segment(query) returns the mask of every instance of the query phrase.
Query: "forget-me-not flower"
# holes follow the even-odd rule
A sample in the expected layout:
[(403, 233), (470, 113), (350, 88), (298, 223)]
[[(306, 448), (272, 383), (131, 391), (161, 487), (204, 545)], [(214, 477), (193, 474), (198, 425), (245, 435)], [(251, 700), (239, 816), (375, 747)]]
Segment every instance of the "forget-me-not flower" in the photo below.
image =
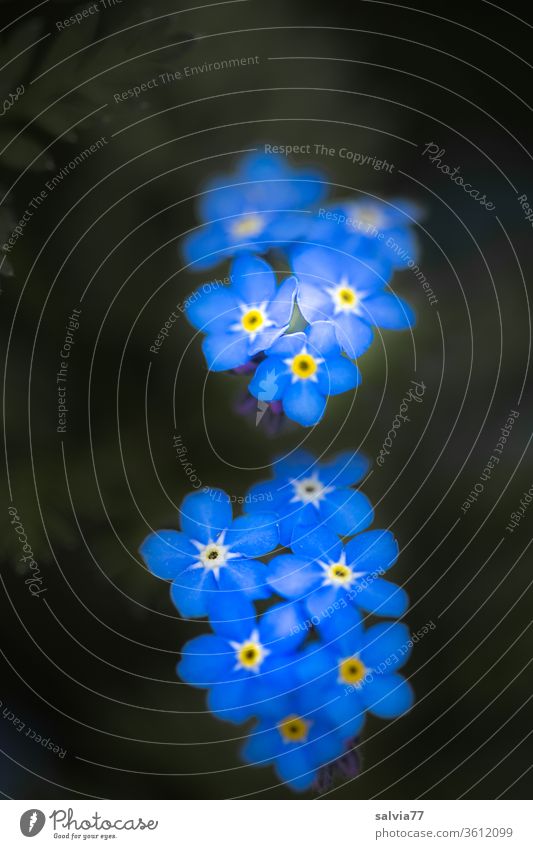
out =
[(303, 450), (297, 450), (286, 457), (282, 457), (273, 463), (273, 479), (257, 484), (250, 489), (246, 499), (246, 512), (253, 512), (261, 509), (261, 505), (266, 499), (271, 510), (276, 512), (279, 518), (280, 540), (283, 545), (290, 545), (295, 528), (303, 526), (309, 527), (324, 526), (340, 536), (349, 536), (365, 529), (373, 521), (373, 509), (367, 497), (362, 492), (351, 488), (363, 479), (369, 468), (368, 460), (358, 452), (343, 452), (330, 460), (318, 462), (312, 454)]
[(271, 346), (264, 361), (258, 367), (249, 387), (250, 393), (263, 402), (282, 401), (285, 416), (305, 426), (312, 426), (319, 422), (324, 413), (328, 396), (340, 394), (356, 387), (362, 380), (357, 366), (341, 354), (341, 349), (333, 325), (324, 321), (318, 321), (309, 326), (306, 331), (284, 335)]
[(182, 246), (185, 259), (197, 270), (211, 267), (224, 258), (244, 252), (264, 253), (272, 247), (279, 247), (299, 238), (306, 228), (307, 209), (325, 194), (325, 184), (321, 174), (307, 169), (293, 169), (283, 157), (272, 154), (253, 153), (243, 157), (235, 174), (216, 178), (206, 185), (199, 204), (200, 215), (205, 223), (185, 238)]
[(280, 554), (269, 563), (268, 582), (274, 591), (289, 600), (301, 600), (311, 616), (320, 619), (327, 617), (330, 610), (342, 604), (355, 606), (376, 615), (396, 617), (404, 614), (408, 605), (408, 594), (399, 586), (382, 578), (381, 574), (396, 562), (398, 555), (398, 544), (390, 531), (380, 529), (359, 533), (344, 546), (335, 533), (324, 527), (309, 529), (299, 526), (293, 535), (291, 547), (294, 554)]
[(261, 258), (251, 255), (238, 257), (231, 266), (230, 286), (210, 284), (202, 286), (187, 300), (186, 313), (189, 321), (206, 335), (202, 345), (208, 368), (214, 371), (232, 369), (244, 365), (254, 356), (270, 347), (282, 335), (289, 325), (293, 309), (296, 285), (295, 276), (287, 278), (278, 288), (272, 268)]
[(210, 608), (210, 620), (214, 633), (197, 637), (185, 644), (177, 672), (184, 681), (194, 686), (208, 689), (208, 708), (222, 720), (239, 723), (262, 712), (265, 701), (271, 701), (277, 692), (282, 693), (291, 686), (293, 680), (295, 651), (307, 635), (301, 621), (301, 611), (298, 605), (284, 603), (273, 606), (257, 620), (252, 604), (243, 595), (234, 597), (230, 594), (217, 596)]
[(385, 719), (395, 718), (410, 709), (414, 699), (411, 685), (398, 671), (408, 659), (412, 645), (408, 628), (402, 623), (386, 621), (364, 629), (360, 617), (354, 609), (349, 607), (340, 609), (319, 623), (320, 641), (312, 643), (302, 652), (295, 667), (295, 675), (303, 684), (299, 696), (305, 711), (320, 710), (344, 739), (348, 740), (360, 732), (367, 711)]
[(276, 514), (267, 512), (259, 512), (233, 519), (230, 498), (220, 489), (209, 489), (187, 495), (180, 506), (181, 533), (175, 530), (163, 530), (150, 534), (141, 545), (140, 552), (151, 572), (161, 578), (172, 581), (171, 597), (182, 617), (202, 617), (208, 615), (208, 605), (218, 593), (242, 593), (250, 599), (268, 598), (272, 593), (266, 582), (266, 566), (256, 559), (274, 550), (278, 544), (279, 534)]
[(340, 250), (326, 247), (304, 247), (293, 251), (292, 266), (299, 282), (297, 294), (298, 305), (305, 319), (310, 322), (327, 320), (333, 323), (339, 344), (349, 357), (357, 358), (367, 350), (373, 339), (373, 326), (388, 329), (400, 330), (410, 328), (414, 323), (414, 313), (409, 305), (385, 287), (386, 281), (375, 267), (365, 264), (364, 258), (350, 256)]

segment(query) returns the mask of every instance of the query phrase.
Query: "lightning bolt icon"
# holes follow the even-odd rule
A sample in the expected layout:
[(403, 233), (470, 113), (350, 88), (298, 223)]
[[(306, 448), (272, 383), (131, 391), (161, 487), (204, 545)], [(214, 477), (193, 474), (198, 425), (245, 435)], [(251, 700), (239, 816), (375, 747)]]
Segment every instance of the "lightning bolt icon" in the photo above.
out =
[(37, 813), (34, 811), (31, 816), (29, 822), (29, 826), (28, 831), (31, 832), (34, 826), (37, 819)]

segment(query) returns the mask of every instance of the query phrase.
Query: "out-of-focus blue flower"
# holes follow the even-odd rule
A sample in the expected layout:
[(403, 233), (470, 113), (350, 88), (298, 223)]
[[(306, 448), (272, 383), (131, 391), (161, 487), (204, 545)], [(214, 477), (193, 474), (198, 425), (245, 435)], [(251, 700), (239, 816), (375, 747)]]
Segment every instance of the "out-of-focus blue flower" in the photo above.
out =
[(255, 559), (274, 550), (280, 541), (276, 513), (260, 512), (233, 519), (230, 498), (220, 489), (208, 489), (185, 496), (180, 509), (181, 532), (173, 530), (163, 530), (150, 534), (141, 545), (140, 552), (151, 572), (161, 578), (172, 581), (171, 597), (182, 617), (202, 617), (207, 615), (209, 603), (220, 593), (242, 593), (250, 599), (265, 599), (272, 594), (266, 582), (266, 566)]
[(384, 530), (366, 531), (357, 535), (344, 546), (335, 533), (324, 527), (309, 529), (298, 526), (295, 530), (291, 545), (294, 555), (279, 555), (270, 562), (268, 572), (268, 583), (279, 595), (292, 600), (301, 600), (312, 617), (323, 619), (340, 606), (352, 605), (374, 614), (394, 617), (404, 615), (408, 605), (408, 594), (399, 586), (379, 576), (397, 561), (398, 546), (392, 532)]
[(236, 172), (228, 177), (217, 178), (206, 185), (199, 204), (200, 216), (205, 223), (196, 231), (188, 235), (183, 242), (183, 251), (186, 261), (193, 264), (195, 271), (211, 267), (226, 257), (245, 252), (265, 252), (272, 247), (279, 247), (297, 239), (305, 230), (309, 207), (325, 195), (326, 185), (321, 174), (312, 170), (291, 168), (286, 159), (275, 155), (253, 153), (242, 159)]
[(288, 278), (277, 288), (274, 271), (265, 261), (255, 256), (248, 255), (237, 258), (232, 265), (229, 285), (204, 284), (187, 300), (186, 315), (192, 325), (207, 334), (202, 346), (209, 370), (218, 371), (241, 367), (256, 355), (270, 347), (287, 328), (290, 322), (295, 298), (296, 280), (294, 276)]
[(319, 247), (307, 247), (294, 250), (292, 257), (292, 265), (299, 281), (297, 296), (299, 308), (306, 320), (310, 322), (328, 320), (333, 323), (340, 346), (351, 358), (357, 358), (369, 348), (373, 338), (372, 325), (382, 328), (398, 330), (407, 329), (414, 324), (414, 314), (410, 306), (388, 289), (384, 288), (388, 280), (380, 272), (379, 267), (365, 262), (365, 257), (352, 256), (335, 248)]
[(299, 450), (288, 456), (281, 458), (273, 463), (273, 480), (262, 482), (252, 487), (246, 497), (246, 511), (251, 512), (263, 510), (265, 503), (278, 514), (281, 544), (289, 546), (296, 528), (323, 526), (341, 536), (349, 536), (365, 529), (373, 520), (373, 508), (365, 494), (351, 488), (363, 478), (369, 467), (368, 461), (361, 453), (343, 452), (327, 462), (319, 462), (308, 452)]
[(403, 199), (394, 199), (388, 202), (369, 198), (364, 198), (356, 201), (348, 199), (319, 209), (315, 215), (309, 216), (306, 237), (308, 242), (317, 245), (325, 245), (337, 247), (352, 255), (364, 258), (370, 265), (380, 263), (383, 274), (389, 279), (395, 269), (404, 269), (417, 261), (419, 251), (417, 241), (412, 227), (422, 216), (422, 212), (418, 205)]
[(341, 354), (341, 350), (333, 325), (324, 321), (317, 321), (302, 332), (288, 334), (277, 340), (268, 351), (266, 359), (259, 365), (249, 387), (249, 391), (260, 401), (282, 401), (284, 412), (289, 418), (305, 426), (315, 425), (322, 418), (328, 396), (340, 394), (356, 387), (362, 380), (357, 366)]
[(280, 779), (290, 785), (292, 789), (301, 792), (309, 788), (315, 780), (318, 770), (342, 755), (345, 748), (345, 736), (330, 720), (325, 710), (314, 706), (309, 711), (308, 700), (302, 697), (301, 691), (293, 691), (264, 703), (259, 722), (251, 732), (242, 750), (242, 756), (245, 761), (257, 766), (273, 764)]
[(239, 723), (262, 712), (265, 702), (271, 703), (277, 693), (282, 694), (291, 687), (294, 677), (295, 651), (306, 635), (301, 618), (302, 614), (299, 605), (283, 603), (273, 606), (257, 622), (253, 605), (242, 596), (218, 594), (215, 601), (210, 607), (210, 619), (214, 632), (191, 640), (184, 646), (178, 672), (182, 680), (194, 686), (208, 689), (208, 708), (222, 720)]
[(323, 620), (317, 626), (323, 641), (310, 644), (301, 654), (295, 668), (295, 675), (302, 683), (301, 690), (297, 691), (305, 711), (321, 711), (345, 741), (359, 733), (367, 711), (386, 719), (395, 718), (409, 709), (414, 701), (412, 687), (398, 671), (408, 659), (411, 643), (409, 631), (403, 623), (383, 622), (364, 630), (360, 617), (353, 608), (342, 608)]

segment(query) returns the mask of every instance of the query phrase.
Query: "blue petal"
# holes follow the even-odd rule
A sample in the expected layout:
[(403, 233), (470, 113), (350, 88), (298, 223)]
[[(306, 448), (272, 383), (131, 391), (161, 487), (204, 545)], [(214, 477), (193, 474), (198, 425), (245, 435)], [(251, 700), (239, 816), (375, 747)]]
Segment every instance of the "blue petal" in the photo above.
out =
[(261, 765), (273, 761), (283, 749), (283, 742), (280, 734), (275, 724), (273, 725), (271, 721), (261, 722), (250, 734), (241, 752), (241, 756), (245, 762)]
[(297, 748), (288, 748), (281, 756), (276, 759), (276, 771), (281, 779), (295, 790), (301, 792), (309, 788), (312, 784), (315, 778), (317, 768), (309, 765), (308, 757), (305, 750), (305, 743)]
[(361, 580), (361, 590), (357, 584), (358, 591), (355, 602), (365, 610), (380, 616), (400, 617), (404, 615), (409, 605), (409, 599), (405, 590), (397, 585), (381, 578), (369, 576)]
[(274, 356), (268, 356), (258, 367), (248, 387), (250, 394), (262, 401), (269, 402), (281, 399), (290, 381), (290, 376), (286, 366), (280, 357)]
[(185, 534), (191, 538), (206, 543), (215, 541), (221, 532), (228, 528), (232, 521), (232, 510), (228, 495), (220, 489), (211, 488), (205, 491), (193, 493), (186, 496), (180, 507), (181, 526)]
[(250, 359), (249, 348), (249, 340), (247, 335), (241, 335), (237, 332), (232, 332), (228, 333), (219, 333), (208, 336), (203, 340), (202, 347), (209, 371), (223, 371), (239, 367), (245, 364)]
[(411, 307), (404, 301), (392, 293), (382, 293), (362, 300), (361, 306), (364, 311), (364, 316), (367, 321), (382, 328), (387, 329), (400, 330), (407, 329), (413, 326), (415, 322), (415, 316)]
[(376, 675), (361, 690), (361, 695), (365, 702), (368, 710), (381, 718), (390, 719), (400, 715), (410, 709), (414, 701), (414, 694), (410, 684), (400, 675), (393, 674), (389, 675)]
[(251, 632), (257, 627), (255, 609), (252, 603), (242, 592), (225, 592), (221, 591), (211, 594), (207, 604), (208, 614), (211, 626), (216, 634), (232, 641), (243, 642), (249, 639)]
[(274, 273), (269, 264), (257, 256), (240, 256), (233, 263), (231, 267), (232, 292), (243, 302), (248, 305), (258, 305), (262, 303), (271, 301), (275, 293), (276, 281)]
[(197, 551), (191, 544), (185, 534), (172, 530), (161, 530), (149, 535), (142, 544), (139, 550), (149, 569), (156, 576), (165, 579), (172, 579), (197, 558)]
[(327, 495), (320, 505), (320, 515), (326, 521), (329, 529), (342, 536), (351, 536), (372, 524), (374, 512), (371, 504), (367, 497), (359, 491), (348, 489), (339, 489)]
[(304, 601), (305, 605), (310, 617), (317, 620), (322, 620), (327, 617), (334, 616), (339, 607), (339, 597), (345, 593), (332, 585), (319, 586), (320, 587), (306, 597)]
[(313, 285), (324, 291), (326, 286), (337, 285), (346, 273), (347, 265), (346, 258), (338, 251), (328, 247), (313, 246), (297, 249), (292, 256), (292, 263), (294, 271), (300, 280)]
[(273, 464), (273, 471), (276, 476), (285, 479), (289, 479), (306, 475), (311, 473), (316, 463), (316, 458), (309, 452), (298, 448), (287, 455), (284, 455), (276, 459)]
[(188, 235), (182, 240), (181, 247), (184, 258), (187, 264), (192, 266), (195, 271), (199, 271), (210, 268), (218, 263), (227, 255), (229, 243), (224, 227), (219, 223), (206, 225)]
[(339, 733), (339, 729), (330, 730), (329, 723), (327, 726), (321, 722), (317, 722), (313, 728), (313, 738), (310, 742), (309, 760), (317, 767), (321, 767), (330, 762), (334, 761), (344, 753), (345, 749), (345, 733)]
[(364, 645), (363, 619), (360, 613), (353, 606), (339, 606), (332, 615), (323, 618), (317, 626), (319, 632), (322, 638), (338, 656), (347, 657), (359, 653)]
[(379, 673), (386, 674), (401, 667), (408, 659), (412, 645), (410, 632), (406, 625), (402, 623), (383, 622), (369, 628), (364, 636), (361, 657), (365, 665), (369, 668), (375, 670)]
[(285, 327), (268, 327), (268, 328), (258, 333), (255, 337), (253, 341), (250, 338), (248, 345), (248, 353), (251, 358), (260, 352), (267, 351), (285, 331)]
[(324, 527), (319, 528), (300, 528), (290, 544), (295, 554), (299, 556), (313, 560), (323, 560), (329, 562), (334, 562), (341, 556), (342, 550), (342, 544), (335, 533)]
[(331, 484), (337, 487), (350, 486), (360, 481), (366, 474), (370, 465), (368, 459), (363, 455), (359, 453), (350, 451), (346, 451), (337, 455), (331, 460), (320, 465), (320, 480), (327, 485)]
[(181, 659), (177, 667), (178, 673), (182, 680), (191, 685), (199, 687), (208, 687), (232, 677), (231, 672), (235, 664), (235, 652), (231, 650), (226, 640), (211, 634), (206, 634), (187, 642), (183, 647), (181, 654)]
[(294, 650), (307, 636), (307, 631), (305, 627), (305, 618), (301, 606), (295, 603), (279, 603), (266, 611), (260, 619), (259, 626), (261, 641), (272, 653), (287, 653)]
[(328, 321), (316, 321), (308, 327), (306, 333), (310, 352), (317, 356), (328, 357), (338, 357), (340, 353), (340, 348), (337, 339), (334, 325)]
[(300, 653), (296, 664), (295, 673), (297, 678), (304, 686), (299, 689), (298, 696), (305, 713), (313, 711), (323, 703), (323, 689), (329, 690), (334, 689), (338, 676), (338, 666), (335, 656), (329, 648), (318, 642), (313, 642)]
[(362, 533), (347, 543), (346, 548), (347, 563), (353, 566), (356, 571), (367, 572), (384, 572), (397, 561), (399, 551), (398, 544), (391, 532), (384, 530), (374, 530)]
[(207, 616), (207, 603), (212, 593), (217, 592), (217, 587), (212, 573), (202, 569), (188, 568), (180, 574), (171, 586), (171, 599), (183, 618), (190, 618)]
[(273, 594), (267, 583), (267, 568), (263, 563), (253, 560), (230, 560), (220, 571), (219, 587), (223, 592), (242, 592), (250, 599), (263, 599), (268, 598)]
[(269, 355), (284, 358), (292, 357), (299, 353), (308, 340), (305, 334), (300, 332), (283, 335), (269, 350)]
[(192, 325), (206, 333), (220, 333), (231, 325), (237, 319), (237, 301), (228, 286), (223, 286), (219, 283), (210, 283), (203, 286), (187, 299), (185, 313)]
[(207, 701), (209, 710), (221, 720), (238, 724), (244, 722), (256, 714), (256, 708), (250, 696), (249, 682), (246, 678), (228, 683), (215, 685), (209, 692)]
[(309, 380), (300, 380), (295, 383), (288, 386), (282, 398), (284, 412), (291, 419), (304, 426), (312, 426), (317, 424), (322, 417), (326, 406), (326, 399), (315, 385)]
[(325, 321), (333, 316), (334, 308), (334, 304), (332, 298), (324, 289), (321, 284), (308, 282), (299, 278), (299, 284), (297, 292), (297, 301), (300, 310), (305, 319), (309, 322)]
[(334, 698), (324, 707), (324, 711), (330, 723), (343, 740), (349, 740), (358, 735), (363, 728), (366, 716), (366, 712), (364, 704), (360, 697), (359, 693), (355, 688), (344, 693), (344, 689), (338, 698)]
[(357, 366), (345, 357), (338, 356), (327, 359), (318, 371), (318, 386), (321, 392), (325, 395), (337, 395), (355, 388), (361, 381), (361, 375)]
[(242, 516), (234, 520), (227, 532), (224, 543), (231, 547), (232, 551), (248, 556), (255, 557), (261, 556), (271, 552), (276, 548), (279, 542), (279, 532), (276, 513), (264, 511)]
[(316, 588), (321, 582), (323, 571), (318, 565), (291, 555), (281, 555), (270, 561), (268, 569), (268, 582), (275, 592), (284, 597), (293, 599), (300, 598)]
[(350, 313), (336, 316), (333, 320), (336, 328), (338, 341), (341, 347), (351, 359), (356, 359), (364, 353), (372, 343), (373, 335), (372, 329), (368, 323), (362, 319)]
[(297, 280), (293, 275), (283, 281), (267, 310), (269, 318), (279, 326), (288, 326), (292, 316), (295, 301)]

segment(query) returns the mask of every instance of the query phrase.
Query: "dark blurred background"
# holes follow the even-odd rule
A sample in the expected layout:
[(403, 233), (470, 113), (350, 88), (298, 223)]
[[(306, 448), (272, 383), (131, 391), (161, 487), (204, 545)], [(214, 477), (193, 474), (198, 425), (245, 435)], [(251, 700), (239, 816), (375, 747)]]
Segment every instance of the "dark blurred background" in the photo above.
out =
[[(333, 789), (327, 798), (526, 798), (531, 795), (531, 664), (533, 649), (530, 534), (533, 507), (511, 532), (505, 529), (532, 484), (529, 278), (533, 235), (518, 198), (532, 200), (530, 27), (519, 2), (447, 4), (281, 0), (217, 3), (191, 12), (165, 0), (154, 4), (117, 2), (60, 31), (55, 23), (90, 5), (50, 2), (29, 15), (20, 3), (2, 3), (2, 99), (23, 85), (24, 93), (0, 118), (2, 243), (29, 207), (34, 213), (2, 265), (1, 340), (4, 358), (5, 480), (2, 535), (0, 785), (4, 795), (19, 798), (109, 797), (114, 798), (292, 798), (270, 770), (244, 767), (237, 756), (243, 729), (222, 723), (206, 712), (204, 694), (178, 682), (174, 666), (183, 641), (205, 630), (205, 623), (180, 622), (164, 584), (146, 573), (136, 549), (150, 528), (176, 527), (178, 503), (191, 488), (172, 443), (178, 433), (200, 480), (239, 497), (266, 473), (273, 457), (300, 444), (316, 452), (358, 448), (375, 460), (412, 379), (425, 382), (426, 390), (381, 468), (375, 465), (365, 490), (375, 505), (377, 526), (392, 526), (403, 549), (393, 577), (406, 585), (413, 604), (405, 619), (414, 633), (433, 622), (406, 668), (418, 696), (414, 710), (394, 723), (369, 720), (361, 749), (363, 773)], [(148, 350), (170, 314), (198, 284), (228, 274), (228, 262), (202, 276), (183, 269), (176, 243), (197, 222), (193, 200), (206, 178), (234, 168), (238, 152), (267, 143), (342, 146), (393, 163), (389, 171), (355, 165), (339, 156), (293, 156), (293, 164), (322, 168), (335, 196), (407, 197), (422, 205), (420, 268), (439, 302), (431, 304), (413, 271), (397, 273), (392, 284), (418, 311), (415, 335), (386, 333), (359, 362), (364, 380), (352, 407), (350, 393), (332, 401), (323, 422), (310, 433), (294, 426), (271, 437), (233, 409), (247, 380), (206, 373), (198, 339), (182, 317), (156, 355)], [(115, 95), (163, 73), (234, 57), (259, 56), (257, 64), (194, 75), (116, 103)], [(57, 433), (57, 376), (68, 317), (82, 309), (68, 368), (66, 433)], [(15, 506), (39, 567), (45, 592), (32, 598), (8, 507)], [(443, 160), (495, 204), (489, 212), (422, 155), (430, 141), (444, 149)], [(468, 511), (461, 508), (480, 478), (512, 410), (519, 412), (498, 464)], [(103, 135), (104, 146), (67, 174), (35, 210), (29, 203), (62, 168)], [(61, 749), (56, 754), (26, 733), (29, 728)]]

